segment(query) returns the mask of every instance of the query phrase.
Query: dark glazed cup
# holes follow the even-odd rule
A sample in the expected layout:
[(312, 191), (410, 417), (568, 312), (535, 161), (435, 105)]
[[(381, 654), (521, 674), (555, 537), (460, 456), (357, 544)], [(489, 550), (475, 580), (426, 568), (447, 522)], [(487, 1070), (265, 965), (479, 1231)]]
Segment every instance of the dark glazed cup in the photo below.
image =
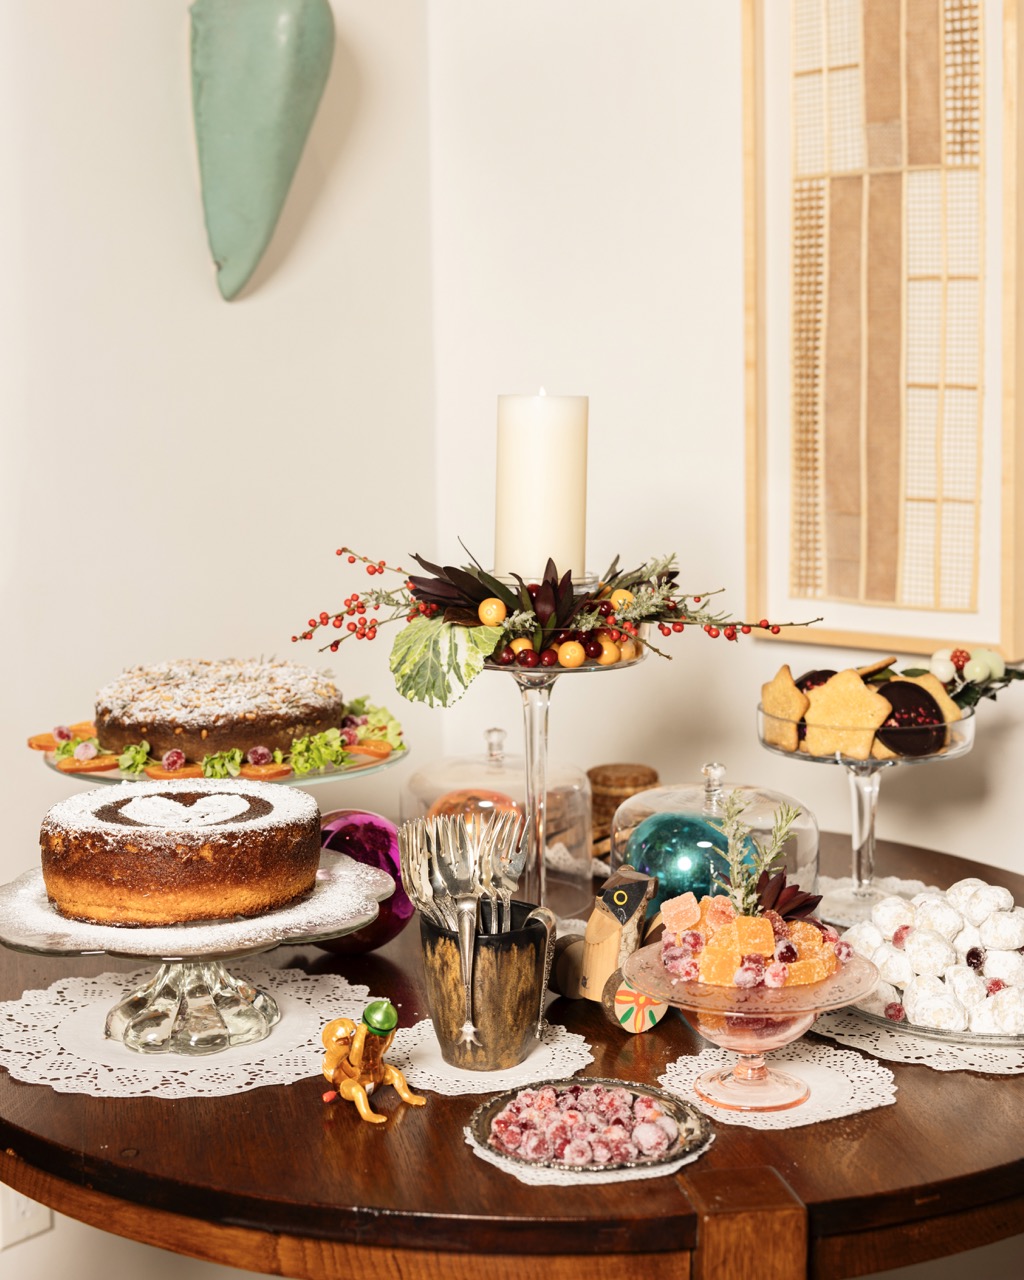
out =
[[(542, 921), (534, 920), (523, 926), (533, 908), (532, 904), (512, 902), (512, 929), (506, 933), (477, 933), (475, 940), (472, 988), (473, 1019), (479, 1044), (460, 1042), (466, 1011), (457, 933), (440, 928), (420, 914), (422, 956), (428, 1003), (434, 1028), (445, 1063), (464, 1070), (491, 1071), (513, 1068), (525, 1059), (536, 1044), (545, 980), (547, 931)], [(481, 901), (481, 927), (486, 928), (490, 919), (490, 902)]]

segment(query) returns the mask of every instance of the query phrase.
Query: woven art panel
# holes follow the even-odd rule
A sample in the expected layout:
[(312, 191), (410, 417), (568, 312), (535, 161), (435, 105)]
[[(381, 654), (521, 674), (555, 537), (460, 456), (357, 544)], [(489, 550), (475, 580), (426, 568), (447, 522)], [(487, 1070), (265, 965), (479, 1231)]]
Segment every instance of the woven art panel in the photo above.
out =
[(792, 362), (790, 591), (796, 596), (896, 607), (969, 611), (977, 606), (983, 342), (982, 0), (792, 0)]

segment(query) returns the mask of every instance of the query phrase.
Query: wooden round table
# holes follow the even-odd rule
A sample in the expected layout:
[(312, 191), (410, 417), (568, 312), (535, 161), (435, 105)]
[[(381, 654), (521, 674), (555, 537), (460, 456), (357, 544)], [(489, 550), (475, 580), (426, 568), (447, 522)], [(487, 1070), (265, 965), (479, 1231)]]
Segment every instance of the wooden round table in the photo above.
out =
[[(482, 1097), (429, 1095), (425, 1108), (405, 1107), (390, 1088), (374, 1095), (374, 1107), (390, 1116), (387, 1125), (366, 1125), (347, 1104), (324, 1105), (319, 1056), (314, 1056), (308, 1078), (288, 1087), (270, 1086), (227, 1097), (180, 1100), (96, 1098), (19, 1082), (0, 1069), (0, 1179), (34, 1199), (94, 1226), (163, 1248), (241, 1268), (320, 1280), (381, 1276), (553, 1280), (620, 1276), (624, 1264), (644, 1277), (827, 1277), (834, 1280), (949, 1254), (1017, 1234), (1024, 1218), (1024, 1078), (931, 1070), (925, 1066), (892, 1064), (899, 1090), (896, 1105), (795, 1130), (761, 1131), (720, 1123), (708, 1153), (675, 1176), (581, 1188), (530, 1188), (473, 1156), (463, 1139), (463, 1127)], [(561, 999), (548, 1016), (587, 1037), (596, 1058), (583, 1074), (653, 1083), (668, 1063), (700, 1044), (674, 1011), (652, 1031), (635, 1037), (614, 1029), (594, 1003)], [(280, 948), (264, 959), (311, 972), (340, 972), (395, 1000), (405, 1026), (425, 1016), (415, 924), (378, 954), (348, 958), (309, 948)], [(880, 841), (878, 862), (885, 872), (945, 886), (968, 874), (1004, 884), (1024, 903), (1024, 877), (907, 846)], [(104, 957), (78, 960), (29, 956), (0, 948), (0, 1000), (14, 999), (67, 973), (94, 973), (138, 966)], [(849, 837), (824, 835), (822, 870), (841, 875), (848, 865)]]

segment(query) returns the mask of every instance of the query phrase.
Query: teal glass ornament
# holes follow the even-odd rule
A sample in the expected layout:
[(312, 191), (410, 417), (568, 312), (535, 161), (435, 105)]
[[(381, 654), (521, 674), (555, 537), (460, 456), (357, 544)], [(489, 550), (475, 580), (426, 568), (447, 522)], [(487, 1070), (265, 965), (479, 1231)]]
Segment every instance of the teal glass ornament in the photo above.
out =
[(782, 802), (800, 810), (776, 868), (785, 870), (790, 882), (813, 894), (817, 876), (818, 854), (818, 826), (813, 814), (801, 803), (781, 793), (746, 785), (726, 786), (724, 764), (708, 762), (702, 769), (704, 784), (675, 784), (642, 790), (623, 802), (616, 811), (611, 826), (610, 861), (613, 872), (625, 863), (644, 874), (658, 877), (658, 889), (647, 910), (651, 919), (666, 900), (691, 891), (698, 898), (725, 892), (721, 879), (727, 872), (726, 839), (720, 830), (729, 796), (736, 796), (742, 804), (741, 823), (751, 829), (742, 854), (748, 867), (755, 854), (755, 839), (764, 847), (770, 840), (775, 815)]
[(627, 840), (623, 862), (644, 874), (658, 876), (658, 889), (647, 910), (652, 917), (666, 900), (691, 891), (699, 898), (720, 890), (719, 878), (728, 870), (726, 860), (717, 850), (725, 846), (725, 838), (698, 813), (662, 812), (653, 814), (640, 822)]

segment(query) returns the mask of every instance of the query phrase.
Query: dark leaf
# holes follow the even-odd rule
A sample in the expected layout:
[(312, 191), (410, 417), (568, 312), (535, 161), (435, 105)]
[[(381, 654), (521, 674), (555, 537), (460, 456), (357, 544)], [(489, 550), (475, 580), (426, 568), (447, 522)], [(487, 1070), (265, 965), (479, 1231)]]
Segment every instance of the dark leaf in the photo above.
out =
[(452, 606), (444, 610), (443, 617), (443, 622), (465, 626), (480, 626), (480, 620), (476, 611), (459, 606)]
[(446, 577), (460, 591), (467, 600), (478, 603), (489, 596), (489, 590), (474, 574), (455, 566), (445, 566), (444, 572)]
[(547, 626), (549, 620), (557, 616), (557, 604), (554, 587), (546, 580), (540, 584), (533, 598), (533, 607), (538, 620), (542, 628)]

